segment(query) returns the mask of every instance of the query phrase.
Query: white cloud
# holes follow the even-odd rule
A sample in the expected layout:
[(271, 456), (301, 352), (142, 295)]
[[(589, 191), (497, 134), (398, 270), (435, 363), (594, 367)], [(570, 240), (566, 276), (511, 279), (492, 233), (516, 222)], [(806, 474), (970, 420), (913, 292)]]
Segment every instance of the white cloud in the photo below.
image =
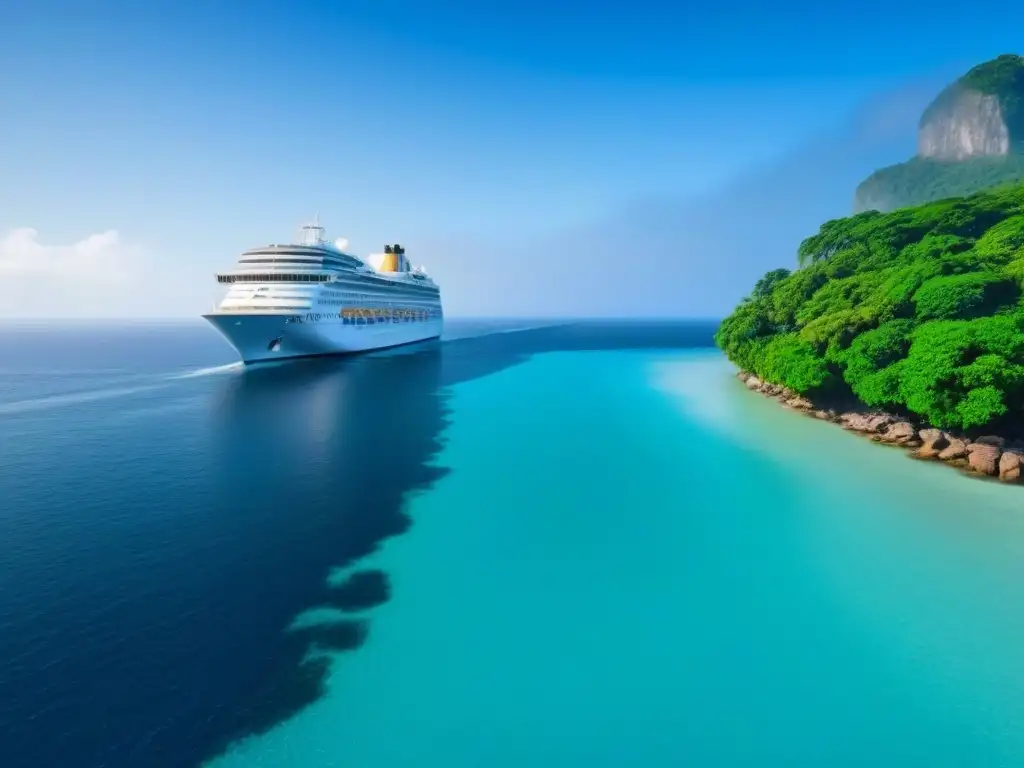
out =
[(9, 231), (0, 241), (0, 278), (18, 282), (43, 278), (48, 281), (81, 285), (88, 283), (124, 284), (132, 281), (137, 273), (137, 260), (141, 255), (138, 248), (126, 246), (115, 229), (89, 236), (69, 245), (48, 245), (40, 242), (38, 232), (31, 228), (19, 228)]
[(129, 318), (195, 316), (212, 301), (204, 286), (220, 287), (206, 274), (195, 274), (172, 261), (157, 258), (149, 249), (127, 240), (116, 230), (103, 231), (67, 244), (50, 244), (33, 228), (17, 228), (0, 235), (0, 317), (33, 318), (69, 318), (112, 317)]

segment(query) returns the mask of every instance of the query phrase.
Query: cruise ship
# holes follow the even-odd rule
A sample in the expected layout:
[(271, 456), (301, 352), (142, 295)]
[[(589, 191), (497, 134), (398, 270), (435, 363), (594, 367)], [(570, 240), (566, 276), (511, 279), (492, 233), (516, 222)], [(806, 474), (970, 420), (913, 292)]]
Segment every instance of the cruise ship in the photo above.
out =
[(213, 312), (203, 315), (236, 349), (245, 363), (309, 356), (350, 353), (408, 344), (439, 337), (443, 327), (443, 314), (439, 287), (421, 267), (412, 268), (401, 245), (386, 245), (383, 252), (362, 259), (346, 252), (347, 241), (327, 242), (318, 217), (314, 223), (302, 226), (298, 244), (263, 246), (243, 252), (232, 269), (217, 273), (217, 282), (229, 286), (225, 297)]

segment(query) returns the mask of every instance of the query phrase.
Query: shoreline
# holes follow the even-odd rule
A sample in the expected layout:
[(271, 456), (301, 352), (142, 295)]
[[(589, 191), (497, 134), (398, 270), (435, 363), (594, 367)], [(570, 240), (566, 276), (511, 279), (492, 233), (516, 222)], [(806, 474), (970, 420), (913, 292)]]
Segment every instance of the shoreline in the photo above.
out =
[(864, 406), (840, 409), (819, 404), (785, 387), (767, 382), (742, 369), (736, 375), (748, 389), (775, 400), (789, 410), (801, 412), (811, 417), (837, 424), (847, 431), (862, 435), (875, 442), (905, 449), (913, 459), (942, 462), (972, 477), (996, 480), (1009, 484), (1021, 484), (1024, 467), (1024, 442), (995, 435), (984, 435), (971, 438), (964, 433), (939, 429), (876, 409)]

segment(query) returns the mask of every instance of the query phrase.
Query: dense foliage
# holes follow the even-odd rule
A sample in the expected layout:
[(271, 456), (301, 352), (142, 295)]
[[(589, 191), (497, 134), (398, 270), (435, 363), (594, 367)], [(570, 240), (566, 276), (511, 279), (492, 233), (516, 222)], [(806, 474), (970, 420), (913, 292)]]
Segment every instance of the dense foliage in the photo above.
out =
[(868, 405), (916, 415), (940, 428), (1005, 427), (1024, 413), (1024, 185), (882, 214), (874, 211), (824, 223), (817, 234), (804, 240), (798, 250), (800, 269), (769, 271), (721, 326), (715, 340), (734, 363), (766, 380), (806, 394), (852, 394)]

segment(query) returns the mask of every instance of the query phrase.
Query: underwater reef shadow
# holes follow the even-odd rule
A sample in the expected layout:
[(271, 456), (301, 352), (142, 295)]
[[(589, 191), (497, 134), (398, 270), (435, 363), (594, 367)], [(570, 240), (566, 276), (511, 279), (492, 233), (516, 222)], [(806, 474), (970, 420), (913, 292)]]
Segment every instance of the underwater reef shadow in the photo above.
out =
[[(346, 358), (312, 358), (278, 366), (247, 369), (225, 382), (217, 398), (213, 423), (219, 447), (217, 476), (225, 482), (217, 516), (259, 530), (262, 542), (269, 535), (276, 545), (236, 554), (232, 579), (241, 591), (226, 595), (205, 635), (210, 638), (238, 636), (243, 653), (218, 652), (219, 664), (207, 667), (205, 705), (186, 715), (191, 725), (169, 729), (161, 738), (189, 743), (193, 765), (223, 753), (236, 741), (261, 734), (323, 697), (331, 659), (317, 651), (352, 651), (363, 645), (371, 628), (367, 615), (325, 620), (287, 629), (301, 612), (325, 606), (338, 613), (370, 611), (391, 598), (388, 575), (379, 569), (354, 569), (355, 564), (413, 525), (405, 508), (411, 495), (429, 489), (449, 471), (436, 463), (450, 419), (448, 387), (523, 363), (536, 353), (571, 350), (689, 348), (713, 345), (714, 323), (590, 321), (507, 333), (489, 333)], [(251, 584), (263, 584), (257, 600), (240, 598)], [(194, 670), (210, 664), (209, 651), (191, 659)], [(249, 541), (241, 529), (231, 535), (235, 545)], [(332, 581), (327, 575), (341, 571), (348, 577)], [(244, 636), (231, 631), (246, 626)]]

